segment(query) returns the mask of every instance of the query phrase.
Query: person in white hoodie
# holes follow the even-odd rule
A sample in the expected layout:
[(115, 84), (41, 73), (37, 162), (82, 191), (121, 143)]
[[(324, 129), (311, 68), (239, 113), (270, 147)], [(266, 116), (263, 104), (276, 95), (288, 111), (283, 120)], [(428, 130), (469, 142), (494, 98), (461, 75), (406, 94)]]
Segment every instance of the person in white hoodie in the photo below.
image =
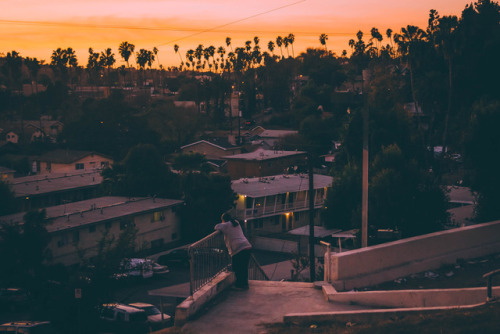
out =
[(219, 231), (223, 233), (227, 249), (232, 259), (232, 267), (236, 277), (235, 288), (240, 289), (248, 289), (248, 265), (252, 246), (246, 238), (238, 221), (230, 216), (228, 213), (224, 213), (221, 218), (222, 222), (215, 226), (215, 230)]

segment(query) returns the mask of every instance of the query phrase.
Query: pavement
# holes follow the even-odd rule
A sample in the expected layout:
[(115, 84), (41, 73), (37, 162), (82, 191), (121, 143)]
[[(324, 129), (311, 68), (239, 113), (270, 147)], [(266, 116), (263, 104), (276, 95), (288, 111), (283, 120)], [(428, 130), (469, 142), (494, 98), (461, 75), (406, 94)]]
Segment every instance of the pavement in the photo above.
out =
[(296, 282), (250, 281), (250, 290), (238, 291), (230, 288), (223, 292), (212, 302), (200, 312), (197, 316), (182, 327), (181, 332), (187, 334), (219, 334), (232, 333), (243, 334), (266, 333), (264, 324), (282, 322), (286, 314), (362, 310), (372, 309), (370, 307), (341, 304), (326, 301), (321, 289), (315, 288), (313, 283)]

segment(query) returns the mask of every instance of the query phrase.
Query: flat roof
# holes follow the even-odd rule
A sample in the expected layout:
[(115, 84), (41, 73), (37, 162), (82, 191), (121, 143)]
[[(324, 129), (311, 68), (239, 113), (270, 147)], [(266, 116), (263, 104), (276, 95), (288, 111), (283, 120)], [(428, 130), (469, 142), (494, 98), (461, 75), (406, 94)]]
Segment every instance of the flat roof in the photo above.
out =
[(284, 137), (290, 135), (298, 134), (298, 131), (294, 130), (264, 130), (262, 133), (258, 134), (260, 137), (279, 138)]
[[(314, 236), (317, 237), (321, 238), (332, 235), (332, 234), (337, 233), (341, 231), (340, 229), (326, 229), (325, 227), (319, 226), (314, 226)], [(305, 236), (309, 236), (309, 225), (307, 225), (288, 231), (289, 234)]]
[[(244, 178), (232, 181), (231, 187), (237, 194), (252, 197), (260, 197), (286, 193), (289, 192), (295, 192), (307, 190), (309, 189), (309, 178), (307, 174), (292, 175), (280, 175), (257, 178)], [(314, 174), (313, 178), (314, 184), (314, 189), (318, 189), (326, 187), (330, 187), (333, 181), (333, 177), (319, 174)]]
[(302, 155), (307, 153), (304, 151), (291, 151), (273, 150), (257, 149), (257, 150), (249, 153), (239, 154), (228, 156), (221, 157), (228, 160), (266, 160), (278, 158), (286, 156)]
[[(112, 220), (120, 217), (129, 216), (174, 206), (184, 202), (180, 200), (158, 198), (142, 197), (133, 198), (116, 196), (108, 196), (76, 202), (46, 208), (47, 217), (50, 221), (47, 227), (47, 232), (55, 232), (59, 230), (72, 229), (84, 225), (89, 225), (95, 223)], [(23, 212), (0, 217), (0, 223), (22, 223), (26, 212)]]
[(66, 173), (57, 173), (42, 175), (38, 175), (15, 178), (8, 181), (11, 189), (14, 193), (15, 197), (20, 197), (33, 196), (73, 189), (97, 186), (102, 183), (101, 170), (95, 170), (91, 171)]

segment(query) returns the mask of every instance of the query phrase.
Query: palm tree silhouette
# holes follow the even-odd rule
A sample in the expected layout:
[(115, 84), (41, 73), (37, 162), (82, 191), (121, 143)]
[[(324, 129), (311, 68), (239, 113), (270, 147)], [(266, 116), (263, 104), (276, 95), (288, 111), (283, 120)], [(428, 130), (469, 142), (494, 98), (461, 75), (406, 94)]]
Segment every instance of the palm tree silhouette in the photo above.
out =
[(292, 56), (294, 59), (294, 51), (293, 44), (295, 40), (295, 38), (294, 34), (290, 33), (288, 36), (288, 40), (292, 48)]
[(226, 43), (227, 47), (230, 47), (231, 48), (231, 52), (234, 52), (231, 44), (231, 39), (230, 37), (226, 37)]
[(323, 33), (319, 36), (319, 40), (322, 46), (323, 45), (325, 47), (325, 51), (327, 51), (327, 47), (326, 42), (328, 39), (328, 35), (327, 35)]
[(275, 45), (273, 41), (269, 41), (268, 44), (268, 49), (272, 54), (274, 57), (274, 53)]
[(279, 35), (276, 39), (276, 44), (280, 49), (281, 54), (281, 58), (283, 58), (282, 46), (283, 44), (283, 38), (280, 36)]
[(119, 46), (118, 50), (121, 57), (125, 60), (130, 76), (130, 82), (131, 80), (131, 76), (129, 60), (130, 56), (134, 54), (135, 46), (134, 44), (131, 44), (126, 41), (123, 41)]

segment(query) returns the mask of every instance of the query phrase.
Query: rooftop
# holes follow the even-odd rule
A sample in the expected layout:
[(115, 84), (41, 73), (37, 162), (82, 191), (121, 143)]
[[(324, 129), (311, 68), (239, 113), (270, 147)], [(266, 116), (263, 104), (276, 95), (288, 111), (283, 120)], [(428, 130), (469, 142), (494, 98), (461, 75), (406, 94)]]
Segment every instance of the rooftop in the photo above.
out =
[[(112, 220), (121, 217), (130, 216), (146, 212), (166, 208), (184, 203), (179, 200), (156, 198), (133, 198), (113, 196), (108, 196), (55, 206), (46, 208), (47, 218), (51, 221), (47, 226), (48, 232), (54, 232), (59, 230), (68, 229), (100, 222)], [(0, 217), (0, 223), (21, 223), (26, 212), (23, 212)]]
[[(309, 189), (309, 175), (301, 174), (296, 175), (281, 175), (258, 178), (245, 178), (233, 181), (232, 182), (232, 188), (237, 194), (252, 197), (259, 197), (301, 191)], [(333, 181), (333, 177), (318, 174), (314, 174), (313, 180), (314, 182), (314, 189), (318, 189), (331, 186)]]
[(50, 151), (38, 157), (37, 156), (38, 160), (43, 161), (47, 161), (55, 163), (59, 163), (68, 164), (81, 159), (90, 155), (94, 155), (105, 156), (105, 155), (95, 152), (91, 151), (87, 151), (67, 150), (60, 149), (58, 150)]
[(298, 131), (294, 130), (265, 130), (259, 134), (258, 135), (263, 138), (265, 137), (274, 138), (279, 138), (284, 137), (289, 135), (298, 134)]
[(99, 170), (74, 173), (58, 173), (42, 175), (38, 175), (16, 178), (9, 181), (10, 186), (16, 197), (30, 196), (55, 192), (62, 191), (70, 189), (90, 187), (99, 185), (102, 181), (102, 177)]
[(308, 152), (302, 151), (291, 151), (273, 150), (257, 149), (256, 151), (248, 153), (232, 155), (233, 156), (225, 156), (222, 158), (229, 160), (267, 160), (279, 158), (287, 156), (304, 155)]

